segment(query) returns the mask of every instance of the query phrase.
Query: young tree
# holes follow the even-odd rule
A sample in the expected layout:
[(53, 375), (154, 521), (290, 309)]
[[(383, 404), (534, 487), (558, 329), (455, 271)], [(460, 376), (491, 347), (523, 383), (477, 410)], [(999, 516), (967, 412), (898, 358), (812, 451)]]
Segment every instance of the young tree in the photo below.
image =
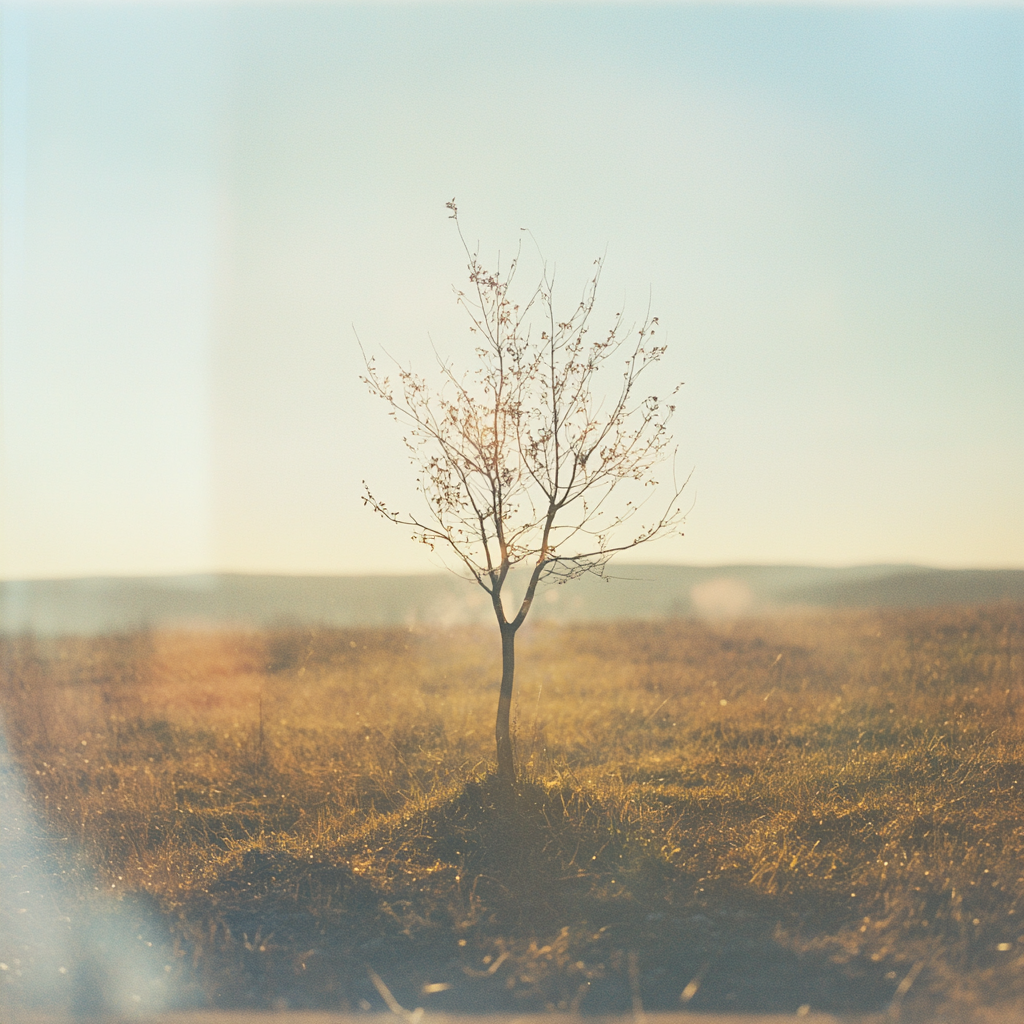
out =
[[(685, 482), (671, 485), (667, 500), (654, 514), (643, 515), (657, 486), (654, 469), (670, 455), (672, 440), (667, 427), (675, 406), (638, 392), (638, 380), (666, 351), (653, 342), (657, 319), (648, 316), (639, 326), (626, 327), (619, 312), (604, 334), (588, 336), (601, 272), (600, 259), (569, 319), (557, 320), (553, 296), (554, 276), (543, 264), (538, 284), (520, 305), (510, 295), (520, 256), (504, 271), (488, 272), (464, 240), (454, 199), (447, 205), (468, 259), (469, 291), (456, 290), (457, 301), (466, 309), (477, 341), (475, 369), (462, 373), (440, 359), (437, 385), (401, 366), (388, 377), (366, 353), (364, 382), (406, 429), (404, 440), (417, 473), (416, 484), (425, 499), (426, 513), (395, 513), (366, 486), (364, 502), (391, 522), (414, 529), (413, 538), (444, 554), (447, 566), (480, 586), (489, 595), (501, 635), (502, 673), (495, 730), (499, 779), (511, 785), (516, 777), (510, 722), (515, 662), (515, 635), (528, 616), (539, 584), (548, 579), (563, 583), (587, 573), (602, 574), (610, 557), (667, 534), (681, 532), (684, 515), (678, 504)], [(521, 564), (530, 568), (524, 596), (510, 618), (502, 595), (510, 571)], [(598, 389), (600, 371), (618, 368), (619, 375), (610, 394)]]

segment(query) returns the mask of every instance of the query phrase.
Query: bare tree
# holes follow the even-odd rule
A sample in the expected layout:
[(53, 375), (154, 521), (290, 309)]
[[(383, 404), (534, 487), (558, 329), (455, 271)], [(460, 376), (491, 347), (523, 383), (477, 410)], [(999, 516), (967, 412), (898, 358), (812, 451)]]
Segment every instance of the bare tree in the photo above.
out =
[[(653, 341), (658, 319), (647, 316), (639, 326), (626, 326), (619, 312), (606, 331), (593, 339), (588, 335), (602, 267), (599, 259), (576, 308), (566, 320), (557, 320), (553, 296), (554, 276), (544, 263), (538, 284), (519, 305), (510, 296), (520, 254), (505, 271), (488, 272), (464, 240), (454, 199), (447, 205), (468, 259), (469, 290), (454, 293), (467, 312), (477, 341), (475, 369), (461, 373), (439, 358), (439, 381), (435, 384), (399, 365), (389, 377), (364, 353), (367, 385), (406, 429), (404, 440), (417, 473), (416, 484), (425, 499), (426, 513), (395, 512), (366, 487), (364, 502), (393, 523), (413, 528), (413, 538), (444, 554), (447, 566), (480, 586), (490, 597), (501, 635), (502, 673), (495, 732), (499, 778), (512, 785), (516, 772), (510, 726), (517, 632), (528, 616), (539, 584), (546, 580), (563, 583), (587, 573), (602, 575), (611, 556), (681, 529), (684, 515), (678, 503), (685, 484), (673, 482), (654, 513), (646, 512), (656, 488), (655, 468), (670, 456), (672, 440), (667, 427), (675, 406), (638, 392), (638, 380), (666, 351)], [(509, 618), (502, 597), (511, 570), (525, 564), (530, 570), (523, 599)], [(610, 391), (599, 391), (599, 375), (618, 366), (619, 374)]]

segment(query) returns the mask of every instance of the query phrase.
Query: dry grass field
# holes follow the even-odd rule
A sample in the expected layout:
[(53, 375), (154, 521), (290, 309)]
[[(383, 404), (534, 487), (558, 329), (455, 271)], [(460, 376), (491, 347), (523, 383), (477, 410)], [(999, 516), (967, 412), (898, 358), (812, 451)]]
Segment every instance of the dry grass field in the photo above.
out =
[[(42, 856), (61, 912), (122, 915), (136, 940), (158, 951), (171, 1007), (384, 1009), (388, 1001), (440, 1011), (820, 1010), (886, 1012), (890, 1018), (967, 1020), (994, 1007), (1024, 1011), (1024, 606), (1009, 604), (985, 608), (812, 614), (715, 624), (681, 621), (525, 628), (518, 653), (516, 738), (522, 781), (511, 799), (489, 780), (499, 655), (496, 632), (408, 630), (146, 633), (96, 639), (8, 639), (2, 643), (2, 706), (11, 754), (48, 841)], [(10, 1006), (20, 997), (14, 970), (0, 977)]]

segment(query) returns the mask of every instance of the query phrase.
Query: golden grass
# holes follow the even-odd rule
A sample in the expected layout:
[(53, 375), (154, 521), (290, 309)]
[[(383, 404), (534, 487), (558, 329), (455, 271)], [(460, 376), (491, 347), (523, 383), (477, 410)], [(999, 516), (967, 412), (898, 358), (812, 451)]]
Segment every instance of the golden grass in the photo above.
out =
[(712, 625), (686, 621), (527, 628), (518, 649), (516, 735), (523, 780), (516, 798), (505, 799), (489, 778), (499, 656), (489, 630), (349, 630), (141, 634), (85, 640), (5, 640), (2, 704), (12, 750), (51, 834), (71, 840), (56, 852), (70, 894), (98, 875), (106, 892), (149, 899), (162, 925), (180, 1005), (381, 1007), (370, 969), (406, 1004), (451, 1009), (648, 1009), (881, 1010), (929, 1019), (941, 1011), (960, 1019), (994, 1005), (1024, 1009), (1024, 732), (1024, 606), (817, 614)]

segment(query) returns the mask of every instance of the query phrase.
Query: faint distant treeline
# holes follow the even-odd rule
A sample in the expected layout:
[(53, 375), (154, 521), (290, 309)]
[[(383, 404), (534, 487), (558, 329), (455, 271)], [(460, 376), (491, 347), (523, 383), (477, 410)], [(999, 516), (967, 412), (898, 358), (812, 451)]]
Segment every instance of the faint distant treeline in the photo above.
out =
[[(448, 625), (490, 621), (491, 611), (483, 591), (448, 574), (405, 576), (289, 576), (213, 574), (140, 578), (100, 578), (0, 582), (0, 633), (87, 634), (164, 627), (370, 626), (431, 624)], [(1024, 601), (1024, 570), (940, 570), (909, 566), (869, 566), (839, 569), (798, 566), (711, 566), (624, 565), (612, 569), (607, 580), (587, 577), (564, 586), (549, 586), (540, 593), (535, 618), (559, 621), (582, 621), (682, 617), (729, 618), (802, 607), (921, 607), (948, 604), (982, 604), (1005, 600)]]

